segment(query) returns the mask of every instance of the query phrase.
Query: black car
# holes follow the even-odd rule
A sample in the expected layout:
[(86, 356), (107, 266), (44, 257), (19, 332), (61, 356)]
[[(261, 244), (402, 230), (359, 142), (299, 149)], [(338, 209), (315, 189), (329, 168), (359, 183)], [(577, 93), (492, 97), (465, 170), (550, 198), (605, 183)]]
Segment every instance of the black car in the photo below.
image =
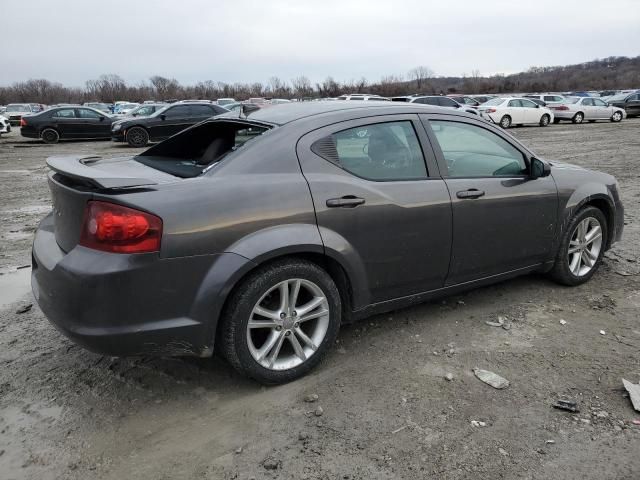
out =
[(408, 102), (298, 102), (246, 112), (241, 119), (235, 112), (211, 118), (133, 156), (104, 159), (80, 155), (47, 159), (54, 209), (38, 226), (33, 246), (32, 290), (43, 312), (63, 333), (87, 348), (108, 355), (192, 355), (206, 357), (219, 351), (242, 373), (266, 383), (281, 383), (303, 375), (319, 362), (333, 344), (342, 323), (531, 272), (546, 272), (563, 285), (581, 285), (595, 274), (607, 249), (622, 237), (624, 211), (614, 176), (540, 158), (501, 128), (459, 111)]
[(640, 91), (635, 93), (615, 95), (606, 99), (609, 104), (616, 107), (624, 108), (626, 112), (628, 117), (633, 116), (640, 116)]
[(52, 108), (36, 114), (23, 117), (20, 122), (22, 136), (29, 138), (39, 138), (50, 144), (56, 143), (60, 140), (83, 139), (109, 139), (111, 135), (111, 125), (114, 119), (103, 112), (93, 108), (81, 106), (67, 106)]
[(126, 142), (133, 147), (143, 147), (150, 141), (158, 141), (163, 140), (193, 125), (213, 116), (229, 112), (226, 108), (207, 102), (181, 102), (168, 105), (149, 116), (124, 119), (115, 121), (112, 126), (112, 141)]

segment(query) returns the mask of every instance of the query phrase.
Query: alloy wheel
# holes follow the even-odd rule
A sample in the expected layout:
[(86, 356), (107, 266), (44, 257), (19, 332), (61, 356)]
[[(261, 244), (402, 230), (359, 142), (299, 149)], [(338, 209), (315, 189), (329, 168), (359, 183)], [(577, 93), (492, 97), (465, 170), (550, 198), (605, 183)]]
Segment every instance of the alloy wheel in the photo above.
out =
[(567, 259), (570, 272), (577, 277), (581, 277), (588, 274), (594, 267), (599, 257), (602, 247), (602, 228), (599, 221), (593, 217), (588, 217), (579, 222), (571, 236), (568, 248)]
[(247, 325), (246, 334), (249, 351), (255, 361), (265, 368), (272, 370), (288, 370), (302, 364), (315, 354), (327, 334), (330, 312), (328, 299), (319, 286), (309, 280), (301, 279), (288, 279), (273, 286), (263, 295), (253, 308)]
[(622, 114), (619, 112), (615, 112), (613, 115), (613, 121), (615, 122), (619, 122), (622, 118)]

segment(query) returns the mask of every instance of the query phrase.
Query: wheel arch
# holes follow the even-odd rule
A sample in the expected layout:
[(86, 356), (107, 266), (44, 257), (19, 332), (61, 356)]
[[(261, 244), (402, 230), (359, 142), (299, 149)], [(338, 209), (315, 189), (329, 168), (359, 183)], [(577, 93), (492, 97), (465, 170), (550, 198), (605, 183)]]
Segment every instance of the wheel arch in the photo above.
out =
[(603, 212), (607, 223), (607, 236), (605, 246), (605, 250), (611, 246), (614, 237), (613, 232), (615, 225), (615, 208), (613, 200), (610, 197), (604, 185), (588, 184), (584, 188), (590, 187), (598, 189), (592, 193), (586, 194), (581, 189), (576, 191), (569, 200), (565, 208), (562, 225), (564, 230), (569, 223), (572, 217), (580, 210), (588, 206), (592, 206), (597, 208)]
[(205, 326), (206, 347), (201, 355), (206, 356), (211, 355), (218, 333), (218, 326), (226, 307), (236, 288), (250, 275), (260, 268), (285, 259), (302, 259), (312, 262), (325, 270), (336, 284), (342, 298), (342, 323), (349, 323), (352, 319), (351, 313), (364, 300), (360, 293), (365, 286), (360, 284), (365, 267), (351, 265), (348, 256), (334, 248), (327, 248), (323, 243), (317, 226), (310, 224), (290, 224), (260, 230), (240, 240), (228, 248), (211, 267), (205, 277), (195, 297), (193, 309), (191, 315)]

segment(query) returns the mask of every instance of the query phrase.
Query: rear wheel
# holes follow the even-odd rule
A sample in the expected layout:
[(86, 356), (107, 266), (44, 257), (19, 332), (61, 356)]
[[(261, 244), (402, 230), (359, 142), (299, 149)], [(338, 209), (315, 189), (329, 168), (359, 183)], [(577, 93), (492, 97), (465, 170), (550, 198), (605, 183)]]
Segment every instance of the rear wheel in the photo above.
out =
[(506, 129), (510, 127), (512, 122), (512, 120), (510, 116), (506, 115), (504, 115), (501, 119), (499, 123), (502, 128)]
[(57, 131), (55, 129), (49, 128), (45, 128), (41, 133), (41, 138), (45, 143), (49, 144), (53, 144), (58, 143), (59, 139), (59, 135)]
[(600, 209), (591, 206), (580, 210), (571, 220), (562, 238), (551, 275), (559, 283), (571, 286), (579, 285), (589, 280), (597, 270), (601, 262), (604, 253), (608, 231), (605, 217)]
[(584, 114), (581, 112), (577, 112), (572, 119), (572, 122), (575, 124), (579, 124), (583, 123), (584, 118)]
[(137, 148), (146, 146), (149, 140), (149, 134), (144, 128), (140, 127), (132, 127), (127, 131), (126, 138), (127, 143), (131, 146)]
[(318, 266), (308, 261), (295, 259), (282, 261), (261, 268), (251, 275), (235, 290), (224, 312), (220, 332), (217, 340), (220, 350), (237, 371), (264, 384), (277, 384), (291, 381), (304, 375), (318, 364), (335, 341), (341, 321), (341, 300), (336, 285), (328, 274)]
[(545, 114), (541, 117), (539, 124), (540, 126), (544, 127), (548, 126), (550, 122), (550, 118), (549, 115)]
[(614, 122), (619, 122), (621, 121), (623, 116), (621, 112), (619, 111), (615, 111), (617, 112), (614, 112), (611, 118), (611, 121)]

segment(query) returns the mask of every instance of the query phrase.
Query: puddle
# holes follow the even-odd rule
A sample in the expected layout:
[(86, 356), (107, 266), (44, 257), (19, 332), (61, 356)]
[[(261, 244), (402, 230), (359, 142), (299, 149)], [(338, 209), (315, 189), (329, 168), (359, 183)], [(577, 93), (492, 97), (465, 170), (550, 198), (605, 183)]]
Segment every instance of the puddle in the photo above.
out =
[(1, 275), (0, 276), (0, 308), (18, 302), (23, 297), (31, 291), (30, 281), (31, 273), (31, 268), (25, 268)]

